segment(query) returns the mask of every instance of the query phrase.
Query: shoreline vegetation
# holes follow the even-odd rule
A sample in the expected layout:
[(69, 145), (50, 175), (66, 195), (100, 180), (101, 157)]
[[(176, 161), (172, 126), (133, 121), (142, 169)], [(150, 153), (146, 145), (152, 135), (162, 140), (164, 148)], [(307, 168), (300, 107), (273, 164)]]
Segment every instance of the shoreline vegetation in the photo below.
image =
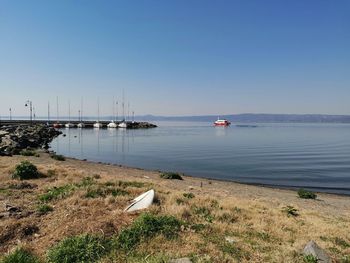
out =
[[(63, 160), (54, 159), (51, 155), (42, 151), (35, 151), (36, 155), (28, 156), (17, 155), (10, 157), (0, 157), (0, 255), (29, 252), (40, 262), (78, 262), (79, 258), (65, 258), (69, 255), (88, 255), (87, 262), (166, 262), (174, 258), (188, 257), (194, 262), (315, 262), (302, 255), (303, 248), (310, 240), (314, 240), (336, 262), (350, 262), (350, 197), (330, 194), (318, 193), (316, 197), (306, 192), (299, 193), (311, 199), (300, 198), (297, 191), (277, 189), (235, 183), (183, 176), (179, 179), (172, 173), (168, 173), (164, 176), (159, 172), (91, 162), (67, 158)], [(130, 200), (150, 189), (154, 189), (156, 193), (156, 200), (150, 208), (139, 212), (127, 213), (123, 211)], [(12, 178), (17, 166), (25, 160), (37, 167), (36, 178), (23, 180)]]

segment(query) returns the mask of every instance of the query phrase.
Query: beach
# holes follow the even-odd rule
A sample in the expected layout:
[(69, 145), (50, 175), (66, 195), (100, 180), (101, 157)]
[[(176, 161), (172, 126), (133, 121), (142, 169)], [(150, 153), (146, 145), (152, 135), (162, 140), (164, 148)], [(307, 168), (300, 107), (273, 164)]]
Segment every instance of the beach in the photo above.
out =
[[(348, 262), (350, 251), (350, 197), (330, 194), (318, 193), (316, 200), (299, 198), (296, 191), (262, 187), (229, 182), (182, 176), (183, 180), (160, 179), (160, 172), (67, 158), (63, 161), (54, 160), (48, 153), (38, 151), (39, 157), (25, 156), (0, 157), (0, 212), (2, 216), (0, 223), (0, 254), (4, 254), (19, 246), (28, 248), (41, 259), (45, 259), (47, 251), (65, 238), (83, 234), (101, 235), (109, 237), (117, 236), (123, 229), (127, 229), (141, 214), (147, 212), (157, 215), (169, 215), (185, 222), (175, 239), (168, 239), (160, 234), (142, 241), (135, 246), (132, 253), (116, 253), (100, 258), (101, 262), (165, 262), (172, 258), (190, 257), (194, 262), (303, 262), (302, 250), (307, 242), (314, 240), (336, 262)], [(150, 189), (155, 189), (156, 201), (150, 208), (138, 212), (128, 213), (123, 211), (130, 200)], [(24, 180), (20, 181), (10, 178), (15, 166), (26, 159), (37, 166), (42, 176), (38, 179)], [(46, 213), (39, 212), (38, 208), (43, 202), (42, 196), (54, 187), (71, 190), (44, 202), (52, 208)], [(18, 212), (10, 215), (5, 214), (6, 205), (18, 208)], [(22, 187), (23, 181), (29, 184)], [(295, 213), (290, 213), (295, 208)]]

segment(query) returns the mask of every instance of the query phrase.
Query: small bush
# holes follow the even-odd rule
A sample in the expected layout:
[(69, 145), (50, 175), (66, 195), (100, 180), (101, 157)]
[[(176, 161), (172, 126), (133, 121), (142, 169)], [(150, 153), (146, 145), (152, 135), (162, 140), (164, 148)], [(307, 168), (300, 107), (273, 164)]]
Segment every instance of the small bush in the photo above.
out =
[(48, 170), (47, 171), (46, 176), (48, 177), (52, 177), (56, 176), (56, 170), (50, 169)]
[(286, 213), (288, 217), (292, 216), (293, 217), (297, 217), (299, 214), (297, 209), (292, 206), (287, 206), (282, 208), (282, 212)]
[(164, 179), (170, 179), (183, 180), (183, 179), (180, 174), (171, 172), (166, 172), (161, 174), (160, 173), (160, 177)]
[(66, 185), (58, 187), (53, 187), (48, 189), (46, 193), (39, 196), (39, 200), (43, 202), (47, 202), (51, 201), (55, 199), (62, 198), (68, 195), (74, 190), (74, 186), (69, 184), (67, 185)]
[(183, 196), (188, 199), (191, 199), (195, 197), (196, 196), (192, 193), (184, 193)]
[(87, 191), (85, 195), (86, 198), (90, 198), (105, 197), (108, 195), (111, 195), (115, 197), (118, 196), (122, 196), (127, 195), (130, 193), (122, 189), (116, 188), (107, 188), (99, 187), (97, 188), (91, 188), (87, 189)]
[(133, 181), (118, 181), (118, 186), (123, 188), (130, 187), (141, 188), (145, 186), (145, 183), (141, 182)]
[(53, 263), (70, 263), (91, 262), (95, 262), (108, 253), (109, 253), (112, 247), (112, 241), (103, 237), (86, 234), (85, 235), (81, 235), (67, 238), (63, 240), (49, 250), (47, 256), (48, 262)]
[(34, 179), (39, 178), (40, 175), (36, 166), (28, 161), (23, 161), (15, 167), (15, 170), (12, 176), (15, 179), (25, 180), (28, 179)]
[(146, 240), (160, 234), (169, 239), (175, 238), (180, 230), (182, 223), (176, 218), (172, 216), (156, 216), (152, 214), (145, 213), (135, 220), (133, 224), (128, 228), (120, 232), (117, 241), (119, 247), (125, 250), (131, 249), (138, 245), (141, 241)]
[(17, 248), (16, 250), (9, 254), (4, 257), (0, 262), (3, 263), (39, 263), (39, 259), (30, 252), (27, 250), (23, 248)]
[(210, 223), (212, 223), (215, 217), (211, 214), (211, 210), (209, 208), (202, 206), (192, 206), (191, 209), (194, 213), (195, 214), (202, 217), (206, 221)]
[(65, 161), (66, 160), (64, 156), (62, 155), (53, 154), (52, 153), (51, 158), (58, 161)]
[(37, 211), (38, 213), (44, 215), (42, 214), (46, 214), (52, 211), (53, 211), (53, 207), (49, 205), (43, 204), (42, 204), (37, 207)]
[(93, 179), (95, 178), (89, 177), (84, 177), (81, 182), (76, 184), (77, 187), (84, 187), (82, 188), (88, 187), (96, 183), (97, 182)]
[(34, 150), (28, 149), (24, 149), (26, 150), (23, 150), (19, 153), (23, 156), (31, 156), (40, 157), (40, 155), (36, 152)]
[(303, 189), (299, 189), (298, 192), (299, 197), (305, 199), (316, 199), (317, 195), (313, 192)]

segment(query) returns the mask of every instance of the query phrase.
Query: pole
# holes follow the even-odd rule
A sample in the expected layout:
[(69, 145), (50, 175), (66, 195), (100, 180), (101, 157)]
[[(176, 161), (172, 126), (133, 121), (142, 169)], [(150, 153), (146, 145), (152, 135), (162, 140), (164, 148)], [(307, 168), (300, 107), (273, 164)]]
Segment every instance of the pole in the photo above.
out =
[(12, 110), (13, 109), (9, 108), (10, 118), (10, 122), (12, 119)]

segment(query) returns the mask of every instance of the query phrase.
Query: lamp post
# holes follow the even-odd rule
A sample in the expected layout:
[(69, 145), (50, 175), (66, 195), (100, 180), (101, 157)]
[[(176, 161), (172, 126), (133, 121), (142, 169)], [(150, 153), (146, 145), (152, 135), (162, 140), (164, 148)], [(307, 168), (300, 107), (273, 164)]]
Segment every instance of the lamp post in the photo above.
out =
[(32, 116), (33, 110), (32, 101), (28, 100), (27, 99), (25, 106), (25, 107), (29, 107), (30, 111), (30, 121), (32, 125), (33, 122)]

